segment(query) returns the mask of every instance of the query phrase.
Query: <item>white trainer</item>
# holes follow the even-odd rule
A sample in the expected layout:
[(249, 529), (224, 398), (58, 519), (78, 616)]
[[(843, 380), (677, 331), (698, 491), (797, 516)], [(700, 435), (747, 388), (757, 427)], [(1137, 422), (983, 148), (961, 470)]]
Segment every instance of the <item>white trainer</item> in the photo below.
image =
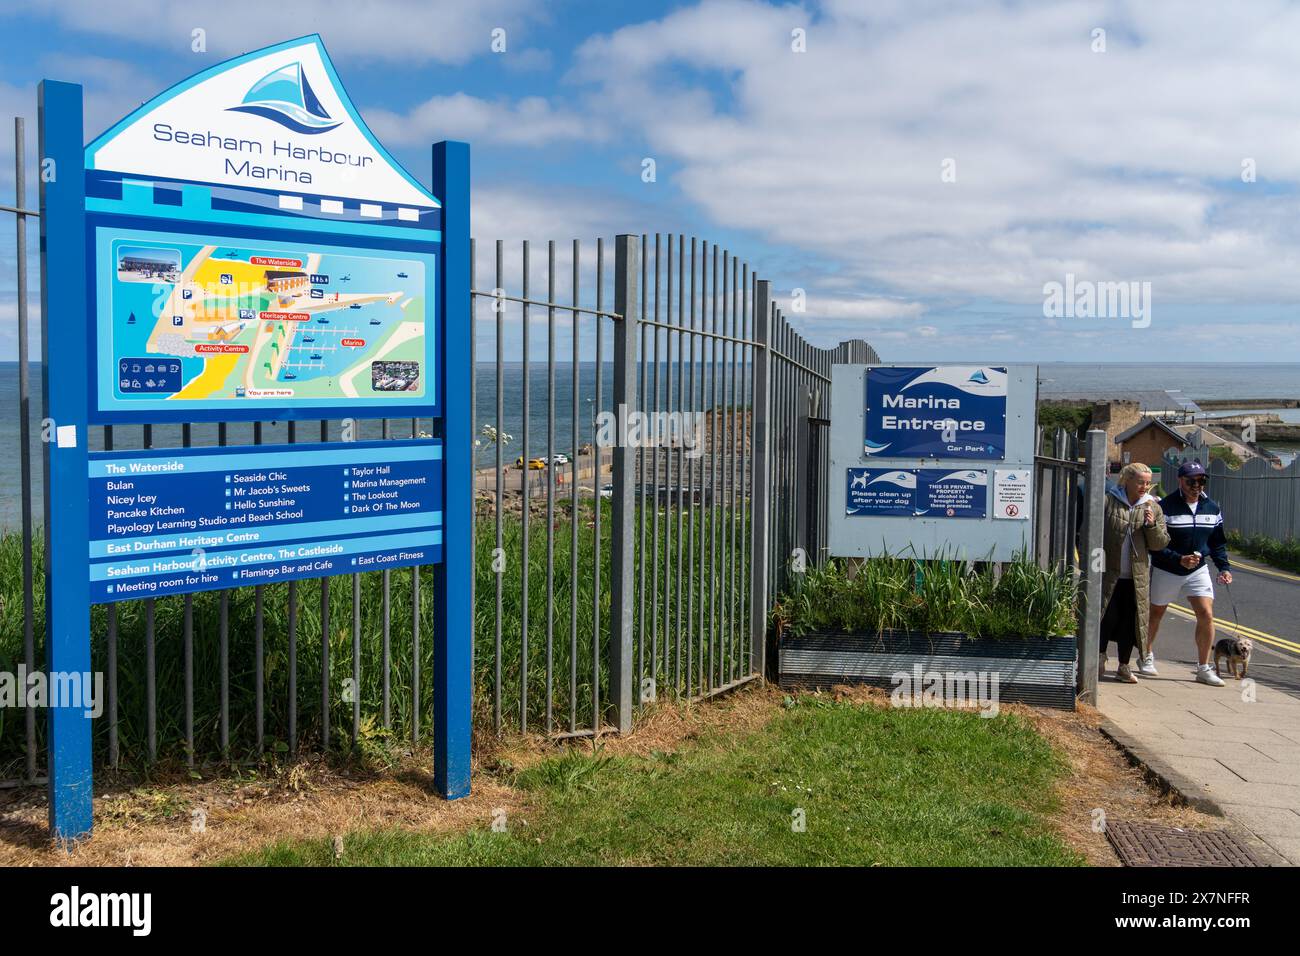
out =
[(1138, 683), (1137, 677), (1133, 674), (1129, 665), (1121, 663), (1118, 667), (1116, 673), (1116, 680), (1120, 682), (1132, 684)]
[(1197, 682), (1213, 686), (1220, 687), (1225, 686), (1223, 681), (1214, 671), (1212, 667), (1208, 665), (1200, 665), (1197, 670), (1196, 677)]
[(1158, 676), (1158, 672), (1155, 666), (1153, 652), (1143, 657), (1139, 656), (1139, 661), (1138, 672), (1144, 676)]

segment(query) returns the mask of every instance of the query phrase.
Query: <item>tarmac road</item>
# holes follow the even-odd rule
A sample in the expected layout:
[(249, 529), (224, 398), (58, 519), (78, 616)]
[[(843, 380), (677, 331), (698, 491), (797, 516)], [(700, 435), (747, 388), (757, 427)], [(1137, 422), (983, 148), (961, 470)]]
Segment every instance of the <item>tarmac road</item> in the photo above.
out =
[[(1234, 635), (1249, 637), (1254, 645), (1248, 675), (1263, 684), (1300, 698), (1300, 577), (1230, 553), (1234, 584), (1227, 586), (1215, 583), (1215, 638)], [(1155, 647), (1156, 664), (1162, 676), (1176, 674), (1185, 666), (1189, 671), (1195, 664), (1194, 616), (1186, 600), (1173, 604), (1163, 621)]]

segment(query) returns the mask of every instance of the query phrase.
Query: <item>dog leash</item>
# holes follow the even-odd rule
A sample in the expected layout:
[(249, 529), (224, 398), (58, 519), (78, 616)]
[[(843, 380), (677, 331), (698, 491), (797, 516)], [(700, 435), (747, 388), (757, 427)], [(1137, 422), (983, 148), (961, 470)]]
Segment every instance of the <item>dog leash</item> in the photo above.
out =
[(1238, 616), (1235, 601), (1232, 596), (1230, 584), (1225, 583), (1224, 587), (1228, 594), (1233, 613), (1234, 630), (1240, 637), (1242, 634), (1238, 620)]

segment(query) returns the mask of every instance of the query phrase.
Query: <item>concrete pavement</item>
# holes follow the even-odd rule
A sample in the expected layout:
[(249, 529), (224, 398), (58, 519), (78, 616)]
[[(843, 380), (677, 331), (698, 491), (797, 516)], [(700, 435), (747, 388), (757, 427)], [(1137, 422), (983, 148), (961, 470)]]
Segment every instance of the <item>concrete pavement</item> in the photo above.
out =
[[(1155, 645), (1159, 677), (1140, 678), (1136, 686), (1115, 682), (1113, 647), (1106, 678), (1098, 686), (1099, 708), (1109, 720), (1113, 736), (1199, 808), (1223, 814), (1291, 865), (1300, 865), (1300, 645), (1292, 649), (1297, 634), (1277, 632), (1297, 627), (1287, 610), (1300, 611), (1300, 577), (1268, 574), (1239, 565), (1232, 590), (1243, 633), (1255, 642), (1249, 682), (1225, 679), (1225, 688), (1196, 684), (1193, 672), (1196, 656), (1191, 616), (1170, 610)], [(1216, 638), (1233, 632), (1232, 615), (1224, 588), (1217, 585), (1216, 616), (1219, 626)], [(1256, 620), (1274, 625), (1274, 631), (1251, 625)]]

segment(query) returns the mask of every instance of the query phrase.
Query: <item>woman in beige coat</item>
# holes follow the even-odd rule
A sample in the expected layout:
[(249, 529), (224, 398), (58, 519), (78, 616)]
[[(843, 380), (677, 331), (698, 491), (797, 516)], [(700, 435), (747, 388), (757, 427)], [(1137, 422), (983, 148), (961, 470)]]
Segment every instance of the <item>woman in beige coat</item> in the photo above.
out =
[(1164, 515), (1158, 502), (1149, 493), (1152, 483), (1152, 472), (1146, 465), (1131, 462), (1121, 470), (1117, 485), (1106, 490), (1104, 513), (1104, 569), (1102, 595), (1103, 617), (1100, 630), (1101, 652), (1098, 677), (1105, 675), (1106, 648), (1113, 639), (1117, 645), (1119, 661), (1116, 679), (1128, 683), (1137, 682), (1130, 664), (1132, 649), (1137, 646), (1143, 659), (1147, 653), (1147, 626), (1150, 572), (1149, 552), (1163, 549), (1170, 542)]

